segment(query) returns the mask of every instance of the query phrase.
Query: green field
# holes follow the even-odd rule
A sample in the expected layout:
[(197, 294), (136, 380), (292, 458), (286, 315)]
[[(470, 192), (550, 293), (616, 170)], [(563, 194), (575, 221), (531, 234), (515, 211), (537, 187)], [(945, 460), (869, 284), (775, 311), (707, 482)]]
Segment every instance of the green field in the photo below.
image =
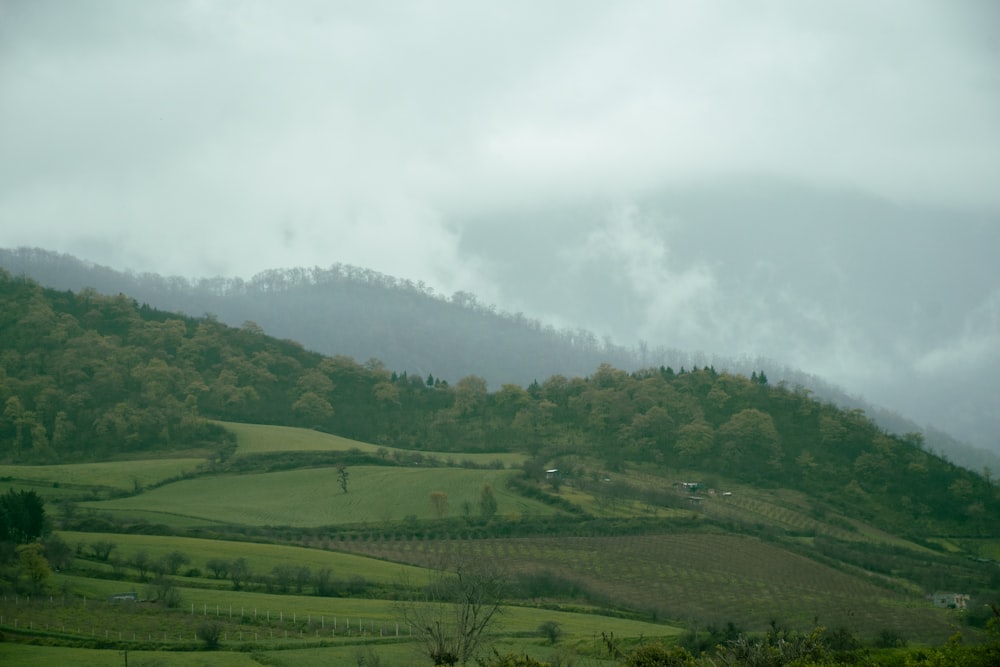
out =
[(81, 544), (85, 545), (102, 540), (116, 543), (115, 553), (129, 562), (137, 551), (143, 550), (154, 560), (174, 551), (179, 551), (191, 557), (190, 567), (200, 568), (206, 578), (208, 574), (204, 564), (210, 559), (232, 560), (244, 557), (255, 572), (267, 572), (277, 565), (295, 564), (316, 570), (329, 567), (335, 577), (342, 578), (359, 575), (370, 581), (389, 584), (395, 583), (402, 577), (419, 582), (423, 581), (426, 575), (423, 569), (354, 554), (293, 546), (196, 538), (147, 535), (59, 531), (59, 535), (70, 545)]
[[(217, 423), (235, 434), (237, 438), (237, 455), (301, 451), (347, 451), (353, 449), (369, 454), (390, 457), (397, 453), (411, 456), (416, 452), (376, 445), (307, 429), (291, 427), (240, 423), (218, 421)], [(519, 465), (527, 458), (520, 453), (465, 453), (421, 451), (422, 456), (435, 458), (443, 462), (451, 460), (456, 462), (470, 461), (478, 465), (488, 465), (500, 460), (507, 467)]]
[(154, 484), (186, 474), (196, 472), (201, 465), (205, 463), (205, 459), (195, 458), (164, 458), (123, 461), (35, 466), (0, 465), (0, 479), (21, 480), (38, 483), (65, 485), (77, 487), (99, 487), (130, 491), (134, 490), (137, 484), (142, 487)]
[(440, 490), (448, 495), (449, 516), (461, 516), (463, 502), (469, 502), (475, 513), (484, 482), (493, 485), (500, 515), (547, 515), (555, 512), (550, 506), (510, 493), (502, 480), (509, 472), (487, 469), (382, 467), (378, 466), (349, 467), (348, 493), (341, 492), (335, 468), (320, 468), (252, 474), (207, 476), (173, 483), (136, 496), (104, 501), (82, 502), (79, 506), (119, 514), (138, 512), (143, 518), (177, 526), (209, 521), (225, 524), (307, 527), (330, 525), (399, 521), (409, 516), (428, 519), (436, 517), (429, 495)]

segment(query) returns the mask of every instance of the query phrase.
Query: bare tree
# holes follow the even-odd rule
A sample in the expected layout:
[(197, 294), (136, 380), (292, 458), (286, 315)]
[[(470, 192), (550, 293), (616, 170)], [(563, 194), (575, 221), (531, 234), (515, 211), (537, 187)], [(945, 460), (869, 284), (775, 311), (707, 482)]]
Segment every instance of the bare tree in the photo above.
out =
[(438, 665), (467, 665), (483, 644), (488, 630), (498, 617), (504, 597), (505, 574), (497, 563), (458, 557), (452, 564), (435, 569), (429, 583), (411, 600), (402, 604), (401, 613), (422, 645), (425, 653)]
[(433, 511), (437, 518), (443, 518), (448, 514), (449, 508), (449, 502), (447, 493), (440, 491), (435, 491), (430, 493), (430, 500)]

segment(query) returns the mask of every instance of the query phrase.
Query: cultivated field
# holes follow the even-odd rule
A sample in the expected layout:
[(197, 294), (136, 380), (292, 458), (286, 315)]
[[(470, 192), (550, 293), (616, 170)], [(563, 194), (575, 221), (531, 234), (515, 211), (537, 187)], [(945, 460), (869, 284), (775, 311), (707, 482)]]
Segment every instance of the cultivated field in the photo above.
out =
[(462, 550), (521, 572), (544, 572), (575, 584), (612, 606), (621, 605), (677, 622), (721, 625), (731, 621), (754, 630), (764, 630), (772, 620), (797, 629), (810, 629), (816, 621), (831, 628), (844, 628), (865, 637), (885, 629), (942, 641), (950, 635), (955, 618), (929, 606), (921, 597), (906, 593), (885, 578), (835, 569), (753, 537), (695, 532), (689, 533), (636, 536), (491, 539), (466, 542), (439, 539), (422, 542), (388, 540), (346, 543), (345, 548), (383, 558), (425, 566), (440, 559), (442, 553)]

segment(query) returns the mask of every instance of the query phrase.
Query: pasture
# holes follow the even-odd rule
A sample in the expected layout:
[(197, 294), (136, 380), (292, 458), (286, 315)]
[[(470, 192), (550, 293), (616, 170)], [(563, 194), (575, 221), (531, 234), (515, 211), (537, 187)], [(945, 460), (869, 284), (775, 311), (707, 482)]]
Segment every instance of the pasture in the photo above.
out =
[(198, 458), (165, 458), (91, 463), (40, 465), (0, 465), (0, 479), (20, 480), (41, 484), (88, 488), (94, 487), (127, 491), (155, 484), (190, 473), (195, 473), (206, 460)]
[(426, 571), (418, 567), (398, 564), (361, 555), (294, 546), (185, 537), (174, 537), (134, 534), (90, 533), (59, 531), (58, 535), (70, 545), (82, 544), (85, 553), (89, 544), (99, 541), (107, 541), (116, 544), (114, 553), (129, 563), (138, 551), (145, 551), (153, 561), (177, 550), (191, 558), (190, 567), (199, 568), (208, 578), (208, 572), (205, 563), (211, 559), (232, 560), (243, 557), (254, 572), (266, 573), (276, 566), (291, 564), (308, 567), (314, 571), (329, 567), (334, 577), (341, 578), (360, 576), (375, 583), (392, 584), (403, 578), (417, 582), (425, 581)]
[(418, 454), (444, 461), (468, 461), (484, 466), (499, 461), (508, 467), (520, 465), (525, 459), (525, 455), (517, 453), (465, 453), (406, 450), (380, 446), (339, 436), (301, 428), (218, 421), (217, 423), (237, 435), (236, 455), (302, 451), (348, 451), (354, 449), (368, 454), (392, 458), (400, 456), (408, 457)]
[(438, 518), (438, 512), (429, 499), (432, 492), (447, 493), (447, 516), (461, 516), (464, 502), (476, 513), (483, 483), (493, 485), (500, 515), (548, 515), (556, 512), (549, 505), (513, 494), (504, 487), (504, 476), (511, 472), (488, 469), (359, 466), (349, 468), (348, 492), (343, 492), (338, 483), (337, 470), (331, 467), (235, 475), (214, 475), (179, 481), (133, 497), (79, 503), (81, 507), (118, 514), (141, 512), (143, 517), (152, 520), (159, 516), (166, 525), (192, 525), (186, 522), (214, 522), (237, 525), (310, 527), (344, 524), (373, 523), (385, 524), (412, 516), (423, 519)]
[[(127, 583), (58, 575), (59, 584), (89, 596), (13, 599), (5, 596), (0, 603), (0, 626), (15, 633), (27, 631), (55, 641), (111, 643), (114, 651), (15, 646), (0, 642), (0, 654), (8, 664), (102, 664), (99, 660), (129, 650), (131, 664), (175, 664), (238, 665), (255, 663), (229, 662), (231, 651), (268, 657), (266, 664), (356, 665), (360, 654), (376, 653), (393, 664), (415, 664), (424, 662), (406, 624), (400, 603), (390, 600), (265, 594), (260, 592), (214, 590), (185, 586), (185, 578), (177, 579), (182, 600), (178, 608), (172, 610), (140, 602), (107, 602), (104, 596), (130, 589)], [(596, 639), (603, 631), (623, 639), (673, 639), (682, 631), (668, 625), (582, 613), (507, 605), (490, 633), (491, 642), (502, 650), (527, 651), (541, 657), (555, 650), (545, 645), (537, 630), (543, 622), (555, 622), (563, 630), (561, 645), (586, 652), (596, 645)], [(197, 628), (206, 622), (218, 623), (222, 632), (222, 651), (215, 653), (198, 652)], [(162, 649), (171, 649), (168, 655), (187, 659), (161, 661)]]

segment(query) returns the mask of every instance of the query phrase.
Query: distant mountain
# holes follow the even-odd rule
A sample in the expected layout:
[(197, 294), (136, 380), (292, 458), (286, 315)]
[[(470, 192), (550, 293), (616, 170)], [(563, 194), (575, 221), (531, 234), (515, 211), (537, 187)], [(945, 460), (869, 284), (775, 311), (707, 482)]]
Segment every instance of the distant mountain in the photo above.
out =
[(901, 415), (867, 404), (818, 378), (762, 358), (731, 359), (661, 347), (624, 348), (583, 329), (557, 329), (521, 315), (502, 312), (466, 292), (440, 296), (421, 283), (387, 276), (367, 269), (338, 264), (327, 268), (269, 270), (248, 280), (213, 278), (192, 281), (184, 278), (120, 271), (38, 248), (0, 249), (0, 266), (15, 275), (24, 275), (50, 288), (65, 290), (92, 288), (103, 294), (123, 294), (161, 310), (197, 315), (209, 313), (231, 327), (252, 323), (271, 336), (293, 340), (324, 355), (345, 355), (360, 361), (377, 359), (394, 372), (445, 380), (453, 384), (470, 374), (484, 378), (494, 389), (508, 383), (523, 386), (554, 375), (585, 376), (604, 363), (630, 371), (659, 366), (676, 368), (709, 367), (747, 375), (764, 369), (772, 382), (807, 388), (817, 397), (844, 407), (862, 409), (890, 433), (921, 433), (926, 447), (974, 471), (1000, 470), (1000, 457), (961, 442), (939, 430), (922, 426)]

